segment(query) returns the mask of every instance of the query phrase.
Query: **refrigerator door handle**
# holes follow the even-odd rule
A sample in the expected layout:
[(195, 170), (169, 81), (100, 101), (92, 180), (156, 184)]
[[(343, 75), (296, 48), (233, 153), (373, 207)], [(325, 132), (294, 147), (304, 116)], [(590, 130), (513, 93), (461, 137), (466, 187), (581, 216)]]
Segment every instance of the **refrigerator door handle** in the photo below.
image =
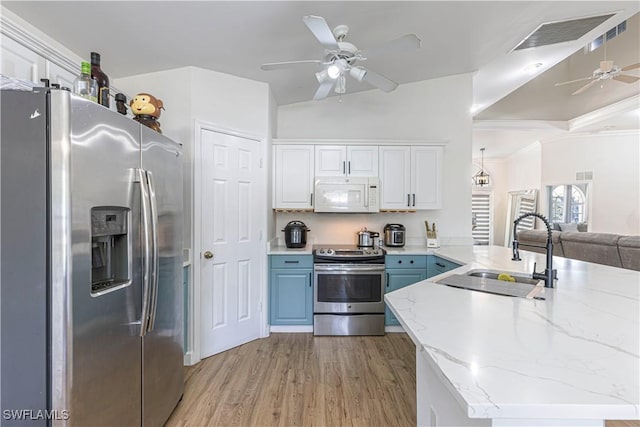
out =
[(152, 231), (150, 225), (151, 208), (149, 194), (149, 187), (146, 172), (142, 169), (138, 169), (138, 175), (140, 183), (141, 193), (141, 204), (143, 252), (142, 260), (143, 268), (143, 282), (141, 324), (140, 336), (144, 336), (147, 332), (149, 319), (149, 312), (151, 303), (150, 299), (151, 259), (151, 249), (150, 240)]
[(159, 273), (158, 229), (158, 217), (156, 195), (152, 172), (147, 171), (148, 185), (149, 190), (148, 194), (150, 202), (151, 212), (151, 223), (152, 227), (151, 240), (151, 279), (150, 283), (151, 295), (149, 313), (148, 333), (154, 329), (156, 316), (158, 297)]

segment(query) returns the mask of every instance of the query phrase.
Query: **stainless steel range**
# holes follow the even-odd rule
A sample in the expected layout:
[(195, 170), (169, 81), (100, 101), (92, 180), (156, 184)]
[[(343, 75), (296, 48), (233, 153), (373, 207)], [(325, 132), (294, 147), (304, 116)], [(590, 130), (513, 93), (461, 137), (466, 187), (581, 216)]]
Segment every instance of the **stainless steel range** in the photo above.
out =
[(381, 248), (364, 248), (351, 245), (313, 245), (314, 265), (314, 335), (384, 335), (384, 290), (386, 285), (385, 266), (385, 251)]

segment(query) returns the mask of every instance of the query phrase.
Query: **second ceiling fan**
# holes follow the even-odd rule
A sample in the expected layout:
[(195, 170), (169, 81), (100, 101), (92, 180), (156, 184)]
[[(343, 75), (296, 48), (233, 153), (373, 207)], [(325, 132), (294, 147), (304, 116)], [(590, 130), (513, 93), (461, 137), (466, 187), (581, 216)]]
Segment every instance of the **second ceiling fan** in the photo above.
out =
[(354, 45), (344, 40), (350, 29), (345, 25), (338, 25), (332, 31), (323, 17), (309, 15), (302, 18), (304, 22), (325, 49), (322, 59), (267, 63), (261, 66), (261, 70), (272, 70), (293, 67), (304, 64), (321, 64), (324, 68), (315, 74), (319, 86), (313, 98), (315, 100), (325, 99), (335, 87), (335, 93), (343, 94), (346, 89), (346, 74), (360, 82), (365, 82), (386, 92), (393, 91), (399, 84), (377, 73), (355, 64), (359, 61), (364, 61), (370, 57), (394, 51), (406, 51), (420, 48), (421, 40), (415, 34), (409, 34), (375, 47), (360, 50)]

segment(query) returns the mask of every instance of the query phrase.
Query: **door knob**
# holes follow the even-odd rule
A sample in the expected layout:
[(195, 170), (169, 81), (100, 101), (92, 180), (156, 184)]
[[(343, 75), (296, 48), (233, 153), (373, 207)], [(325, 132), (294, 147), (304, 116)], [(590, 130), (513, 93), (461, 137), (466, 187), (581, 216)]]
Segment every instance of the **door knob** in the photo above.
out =
[(210, 251), (205, 251), (203, 255), (205, 259), (212, 259), (213, 257), (213, 253)]

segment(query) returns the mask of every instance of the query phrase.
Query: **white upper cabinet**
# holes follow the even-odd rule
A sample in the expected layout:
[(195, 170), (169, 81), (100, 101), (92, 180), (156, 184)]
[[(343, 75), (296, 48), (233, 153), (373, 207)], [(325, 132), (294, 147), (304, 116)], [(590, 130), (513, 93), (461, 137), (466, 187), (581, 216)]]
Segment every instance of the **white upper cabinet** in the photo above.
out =
[(315, 145), (315, 176), (342, 176), (346, 175), (346, 146)]
[[(66, 87), (72, 90), (74, 80), (76, 75), (70, 72), (18, 42), (8, 37), (3, 37), (0, 52), (0, 73), (5, 76), (30, 81), (42, 85), (39, 79), (48, 78), (52, 84), (60, 84), (61, 87)], [(78, 67), (78, 73), (81, 71)]]
[(403, 210), (410, 209), (410, 199), (411, 167), (410, 160), (411, 146), (379, 146), (380, 163), (379, 167), (380, 175), (380, 209)]
[(352, 146), (344, 145), (315, 145), (315, 177), (338, 176), (371, 177), (378, 176), (378, 146), (372, 146), (356, 145)]
[(28, 48), (8, 37), (2, 37), (0, 61), (0, 73), (5, 76), (39, 83), (39, 78), (47, 78), (46, 73), (46, 59)]
[(381, 197), (380, 208), (388, 210), (407, 210), (440, 209), (442, 205), (442, 146), (380, 146), (380, 177)]
[(412, 146), (411, 151), (411, 208), (420, 210), (425, 209), (440, 209), (442, 206), (442, 164), (443, 151), (441, 146)]
[(299, 209), (304, 210), (313, 209), (314, 163), (314, 145), (274, 145), (274, 162), (273, 166), (274, 170), (274, 208), (279, 209)]
[[(61, 87), (66, 87), (73, 91), (73, 83), (76, 77), (77, 76), (69, 72), (65, 69), (53, 63), (49, 63), (48, 78), (52, 84), (60, 84)], [(78, 74), (81, 72), (78, 70)]]

